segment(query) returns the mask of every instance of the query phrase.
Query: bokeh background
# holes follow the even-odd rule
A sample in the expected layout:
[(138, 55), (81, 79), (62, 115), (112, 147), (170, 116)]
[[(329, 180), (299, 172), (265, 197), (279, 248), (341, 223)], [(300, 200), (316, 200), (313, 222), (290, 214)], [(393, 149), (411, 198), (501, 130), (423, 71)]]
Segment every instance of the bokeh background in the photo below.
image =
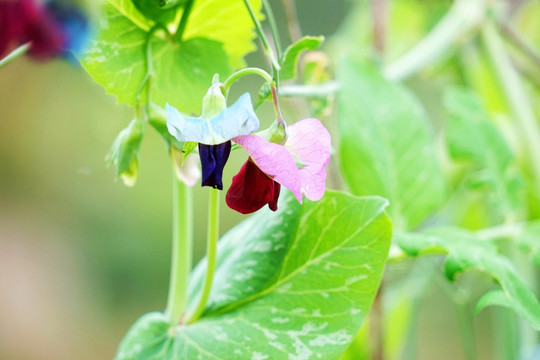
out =
[[(129, 123), (134, 113), (125, 106), (119, 105), (79, 67), (62, 61), (39, 63), (21, 58), (0, 70), (0, 360), (79, 360), (112, 359), (118, 344), (131, 324), (143, 313), (164, 309), (169, 275), (171, 224), (171, 169), (165, 146), (158, 134), (148, 127), (141, 152), (138, 182), (134, 188), (127, 188), (114, 178), (114, 169), (106, 167), (104, 158), (116, 134)], [(437, 286), (430, 286), (418, 300), (417, 334), (413, 340), (419, 359), (460, 359), (462, 355), (456, 317), (450, 301)], [(299, 23), (304, 34), (329, 36), (332, 44), (335, 34), (352, 34), (362, 39), (357, 23), (370, 15), (357, 9), (360, 1), (331, 0), (297, 0)], [(448, 8), (451, 2), (443, 0), (395, 0), (391, 8), (390, 57), (400, 55), (430, 29)], [(195, 261), (204, 255), (206, 212), (206, 191), (196, 186), (196, 234)], [(490, 359), (493, 340), (489, 334), (490, 322), (489, 311), (485, 311), (477, 318), (476, 339), (479, 359)], [(245, 218), (222, 205), (221, 233)], [(225, 172), (226, 186), (247, 156), (236, 151)], [(292, 121), (308, 115), (304, 107), (285, 103), (286, 116)], [(280, 0), (272, 1), (283, 36), (287, 40)], [(257, 53), (247, 56), (248, 64), (266, 66), (262, 55)], [(260, 114), (264, 124), (273, 121), (271, 107), (263, 106)], [(256, 91), (258, 83), (248, 79), (241, 82), (249, 90)], [(417, 91), (427, 93), (434, 91), (413, 82), (409, 84)], [(332, 116), (326, 120), (328, 128), (336, 127)], [(405, 264), (403, 269), (395, 269), (397, 276), (410, 270)], [(436, 114), (438, 108), (427, 103), (428, 110)], [(345, 46), (361, 46), (359, 41)], [(235, 85), (236, 92), (243, 85)]]

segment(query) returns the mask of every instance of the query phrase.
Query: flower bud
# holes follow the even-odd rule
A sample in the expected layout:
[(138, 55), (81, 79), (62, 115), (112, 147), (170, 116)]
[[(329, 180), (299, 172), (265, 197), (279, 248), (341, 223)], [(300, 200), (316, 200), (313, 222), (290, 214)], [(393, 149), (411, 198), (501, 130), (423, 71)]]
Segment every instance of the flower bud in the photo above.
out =
[(140, 147), (143, 136), (143, 131), (142, 122), (137, 119), (133, 119), (129, 125), (118, 134), (112, 145), (106, 160), (110, 164), (114, 164), (116, 167), (116, 176), (121, 178), (124, 184), (125, 185), (131, 187), (135, 184), (138, 172), (138, 159)]
[(208, 90), (202, 101), (202, 109), (201, 118), (206, 119), (210, 119), (219, 115), (226, 107), (226, 99), (221, 90), (223, 85), (217, 81), (215, 76), (212, 86)]

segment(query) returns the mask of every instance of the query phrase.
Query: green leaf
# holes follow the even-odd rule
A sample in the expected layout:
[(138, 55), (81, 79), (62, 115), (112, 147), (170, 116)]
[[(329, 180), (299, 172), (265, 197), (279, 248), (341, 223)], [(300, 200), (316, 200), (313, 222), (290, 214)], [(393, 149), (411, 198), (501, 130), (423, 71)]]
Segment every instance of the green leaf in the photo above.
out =
[(165, 9), (160, 6), (160, 0), (132, 0), (137, 9), (147, 18), (157, 23), (160, 23), (166, 25), (174, 22), (176, 16), (179, 11), (178, 7), (176, 7)]
[(491, 121), (479, 98), (473, 91), (463, 88), (451, 88), (445, 92), (445, 105), (450, 115), (447, 127), (447, 141), (450, 154), (454, 160), (467, 161), (473, 164), (473, 181), (477, 184), (489, 187), (494, 193), (493, 199), (501, 208), (501, 214), (508, 214), (511, 210), (519, 207), (523, 204), (522, 189), (524, 182), (516, 171), (510, 166), (514, 158), (512, 153), (505, 140)]
[(498, 289), (487, 292), (477, 302), (475, 309), (475, 315), (477, 315), (485, 308), (489, 306), (499, 306), (506, 307), (512, 309), (512, 305), (508, 298), (502, 290)]
[[(496, 247), (490, 242), (481, 239), (472, 232), (456, 228), (438, 228), (422, 233), (402, 233), (396, 234), (395, 240), (404, 251), (415, 256), (423, 253), (436, 251), (448, 254), (445, 264), (445, 272), (448, 278), (453, 280), (458, 273), (471, 269), (476, 269), (493, 277), (501, 287), (502, 293), (492, 294), (481, 300), (478, 306), (480, 309), (488, 305), (504, 305), (511, 308), (530, 323), (536, 330), (540, 330), (540, 304), (531, 289), (527, 286), (510, 261), (505, 257), (497, 253)], [(505, 299), (501, 300), (501, 294), (505, 295)]]
[[(308, 358), (337, 359), (357, 332), (373, 300), (380, 281), (391, 238), (391, 224), (384, 212), (387, 202), (379, 197), (356, 198), (342, 193), (328, 191), (322, 200), (301, 205), (290, 195), (282, 202), (278, 212), (262, 211), (238, 225), (220, 241), (218, 267), (215, 275), (210, 301), (202, 319), (191, 325), (169, 326), (163, 314), (155, 313), (146, 315), (135, 324), (122, 343), (116, 360), (139, 359), (273, 359)], [(207, 264), (203, 260), (193, 275), (191, 298), (193, 303)]]
[[(254, 35), (252, 22), (241, 0), (197, 0), (192, 9), (182, 42), (171, 42), (162, 30), (156, 32), (151, 41), (153, 65), (155, 72), (152, 84), (152, 101), (163, 107), (168, 102), (184, 113), (199, 114), (201, 109), (201, 101), (208, 88), (215, 73), (220, 74), (223, 78), (229, 75), (234, 67), (243, 66), (243, 56), (256, 48), (252, 41)], [(126, 1), (113, 1), (104, 5), (97, 39), (91, 41), (89, 49), (81, 59), (81, 63), (87, 72), (110, 93), (117, 97), (118, 102), (134, 105), (137, 97), (137, 92), (146, 73), (146, 47), (148, 32), (153, 24), (144, 18), (132, 5), (128, 6)], [(260, 1), (254, 1), (253, 6), (260, 10)], [(144, 91), (141, 98), (145, 100)]]
[[(109, 3), (120, 13), (130, 21), (136, 26), (141, 29), (145, 31), (149, 31), (154, 25), (153, 21), (146, 18), (137, 8), (132, 0), (108, 0)], [(102, 27), (106, 25), (101, 24)]]
[[(184, 38), (187, 39), (199, 37), (211, 39), (222, 43), (224, 48), (230, 59), (230, 65), (234, 68), (239, 68), (245, 66), (244, 56), (249, 53), (256, 50), (257, 48), (253, 41), (256, 37), (253, 22), (244, 4), (243, 0), (196, 0), (191, 11), (187, 27), (185, 28)], [(260, 12), (262, 0), (249, 0), (259, 19), (264, 19)]]
[(281, 69), (280, 72), (280, 80), (287, 80), (296, 79), (298, 63), (300, 55), (304, 51), (317, 49), (321, 45), (324, 40), (324, 36), (319, 36), (315, 37), (311, 36), (305, 36), (303, 37), (287, 47), (280, 60)]
[(389, 211), (396, 228), (411, 229), (419, 224), (440, 205), (444, 198), (445, 189), (444, 180), (436, 161), (435, 148), (425, 112), (419, 102), (404, 88), (397, 84), (390, 83), (383, 78), (378, 70), (364, 63), (347, 59), (341, 65), (339, 79), (342, 86), (339, 98), (339, 120), (340, 146), (339, 151), (341, 167), (345, 179), (352, 192), (358, 195), (379, 195), (389, 199), (391, 206)]

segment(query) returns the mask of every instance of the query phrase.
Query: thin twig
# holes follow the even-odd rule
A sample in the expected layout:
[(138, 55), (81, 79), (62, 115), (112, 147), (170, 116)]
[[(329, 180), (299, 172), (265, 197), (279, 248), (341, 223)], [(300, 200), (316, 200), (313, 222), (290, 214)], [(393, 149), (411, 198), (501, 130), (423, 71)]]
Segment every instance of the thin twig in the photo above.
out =
[(503, 35), (525, 55), (540, 69), (540, 50), (519, 32), (515, 27), (508, 23), (504, 21), (499, 20), (497, 23), (498, 26)]
[(296, 9), (295, 0), (282, 0), (283, 8), (286, 16), (287, 24), (287, 29), (291, 42), (294, 42), (302, 37), (302, 32), (299, 23)]
[(387, 22), (387, 0), (371, 0), (371, 4), (373, 20), (373, 45), (376, 50), (381, 57), (384, 53), (385, 47), (386, 30)]
[(6, 65), (20, 56), (27, 52), (30, 47), (31, 43), (27, 43), (18, 47), (9, 54), (2, 59), (0, 61), (0, 68)]

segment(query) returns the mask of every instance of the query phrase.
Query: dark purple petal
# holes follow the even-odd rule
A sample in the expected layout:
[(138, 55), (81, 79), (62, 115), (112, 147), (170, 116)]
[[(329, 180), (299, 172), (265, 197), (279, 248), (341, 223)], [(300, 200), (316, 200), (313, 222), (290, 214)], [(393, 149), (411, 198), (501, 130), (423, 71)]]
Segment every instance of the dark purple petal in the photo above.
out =
[(227, 141), (227, 142), (215, 145), (208, 145), (199, 143), (199, 154), (201, 162), (202, 172), (202, 186), (209, 186), (221, 190), (223, 189), (222, 178), (223, 169), (228, 159), (231, 149), (231, 141)]
[(244, 214), (252, 213), (258, 210), (268, 203), (270, 210), (276, 211), (280, 190), (280, 184), (273, 180), (260, 170), (254, 162), (250, 158), (243, 166), (237, 175), (234, 176), (232, 183), (226, 195), (226, 203), (232, 209)]

